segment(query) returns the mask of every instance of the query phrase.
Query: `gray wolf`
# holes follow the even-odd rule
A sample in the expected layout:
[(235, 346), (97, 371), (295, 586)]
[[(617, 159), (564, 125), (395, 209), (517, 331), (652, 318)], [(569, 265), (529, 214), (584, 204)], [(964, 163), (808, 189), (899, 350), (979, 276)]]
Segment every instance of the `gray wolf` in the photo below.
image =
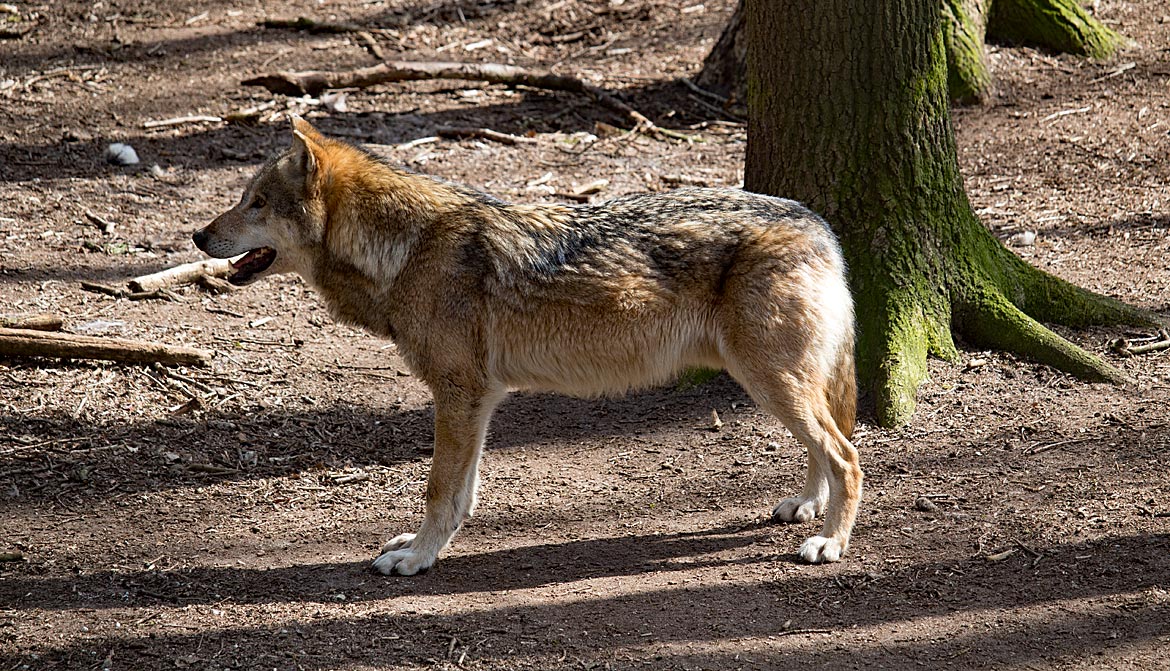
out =
[(581, 396), (612, 394), (668, 382), (686, 367), (725, 368), (763, 409), (776, 416), (808, 450), (807, 482), (799, 495), (781, 500), (772, 511), (777, 519), (803, 523), (823, 514), (823, 529), (800, 545), (799, 556), (807, 562), (836, 562), (847, 549), (862, 490), (862, 474), (851, 438), (856, 406), (853, 309), (839, 245), (823, 220), (796, 202), (730, 189), (689, 189), (619, 197), (604, 203), (573, 206), (509, 204), (472, 189), (396, 169), (366, 151), (320, 134), (306, 121), (294, 117), (292, 146), (257, 172), (238, 204), (192, 236), (198, 248), (219, 259), (242, 255), (230, 280), (242, 285), (274, 272), (297, 272), (318, 291), (336, 319), (393, 340), (410, 369), (433, 393), (435, 407), (434, 452), (426, 492), (426, 513), (417, 533), (400, 535), (386, 543), (373, 565), (380, 573), (409, 575), (430, 568), (475, 506), (481, 450), (492, 411), (510, 390), (543, 390)]

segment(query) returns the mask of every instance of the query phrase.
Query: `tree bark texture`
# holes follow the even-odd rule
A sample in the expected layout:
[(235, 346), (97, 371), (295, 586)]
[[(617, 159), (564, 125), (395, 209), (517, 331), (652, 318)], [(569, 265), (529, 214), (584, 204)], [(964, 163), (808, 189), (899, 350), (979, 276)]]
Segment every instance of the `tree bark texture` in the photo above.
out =
[(961, 104), (975, 103), (983, 99), (991, 89), (991, 78), (987, 65), (984, 45), (987, 33), (987, 8), (993, 0), (943, 0), (944, 34), (947, 58), (948, 90), (952, 100)]
[[(1122, 37), (1099, 22), (1081, 7), (1077, 0), (936, 0), (943, 10), (948, 72), (948, 88), (953, 101), (963, 103), (983, 101), (991, 90), (992, 81), (986, 63), (985, 42), (989, 40), (1026, 45), (1101, 59), (1111, 56), (1125, 41)], [(731, 19), (709, 54), (695, 80), (701, 87), (740, 102), (746, 100), (746, 53), (744, 0), (739, 0)]]
[(745, 104), (745, 93), (747, 46), (744, 0), (739, 0), (717, 43), (711, 50), (705, 60), (702, 69), (695, 79), (697, 85), (741, 105)]
[(937, 0), (819, 0), (814, 6), (800, 0), (747, 0), (749, 138), (744, 188), (800, 200), (824, 216), (839, 234), (851, 271), (858, 325), (857, 356), (860, 390), (874, 404), (879, 422), (887, 427), (905, 421), (913, 411), (916, 389), (925, 378), (927, 354), (957, 360), (952, 329), (976, 344), (1017, 352), (1087, 379), (1121, 381), (1123, 375), (1109, 364), (1052, 333), (1036, 319), (1075, 326), (1108, 323), (1155, 323), (1158, 317), (1078, 288), (1029, 266), (995, 239), (976, 219), (963, 189), (948, 108), (946, 48), (942, 28), (945, 13)]

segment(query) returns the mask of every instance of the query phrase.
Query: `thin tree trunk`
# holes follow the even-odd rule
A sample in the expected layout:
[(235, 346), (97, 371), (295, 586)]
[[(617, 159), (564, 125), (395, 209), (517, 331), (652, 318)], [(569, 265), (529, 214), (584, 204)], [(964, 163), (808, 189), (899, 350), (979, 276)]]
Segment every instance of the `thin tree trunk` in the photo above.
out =
[(704, 61), (702, 69), (695, 79), (696, 84), (705, 89), (727, 98), (741, 105), (745, 103), (745, 94), (747, 41), (745, 27), (745, 13), (744, 0), (738, 0), (731, 18), (725, 26), (721, 36)]
[(880, 424), (888, 426), (905, 421), (913, 410), (916, 390), (926, 376), (927, 354), (957, 360), (952, 328), (975, 343), (1017, 352), (1089, 379), (1119, 381), (1123, 375), (1109, 364), (1059, 337), (1027, 315), (1064, 324), (1155, 322), (1158, 317), (1077, 288), (1027, 265), (996, 240), (975, 218), (963, 189), (948, 108), (946, 57), (939, 0), (819, 0), (814, 7), (801, 0), (749, 1), (747, 8), (749, 126), (745, 188), (801, 200), (826, 217), (840, 236), (850, 267), (858, 320), (857, 358), (860, 389), (874, 404)]

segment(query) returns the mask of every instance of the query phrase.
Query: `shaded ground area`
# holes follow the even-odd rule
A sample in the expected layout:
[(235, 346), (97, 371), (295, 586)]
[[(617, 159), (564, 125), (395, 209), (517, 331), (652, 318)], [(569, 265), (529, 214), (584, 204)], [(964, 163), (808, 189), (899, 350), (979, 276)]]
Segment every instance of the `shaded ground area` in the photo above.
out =
[[(733, 185), (741, 181), (745, 127), (677, 81), (694, 73), (731, 10), (730, 2), (664, 4), (639, 0), (214, 2), (15, 3), (27, 35), (0, 41), (0, 312), (56, 311), (75, 332), (109, 321), (120, 335), (217, 350), (211, 369), (180, 369), (202, 389), (146, 367), (0, 359), (0, 553), (20, 552), (24, 561), (0, 563), (0, 669), (744, 668), (1165, 668), (1170, 648), (1170, 510), (1165, 473), (1170, 437), (1170, 353), (1113, 360), (1139, 382), (1127, 389), (1082, 384), (1044, 368), (993, 353), (966, 351), (966, 367), (934, 362), (913, 423), (897, 431), (858, 428), (867, 488), (851, 554), (831, 567), (797, 565), (793, 551), (812, 528), (773, 525), (762, 518), (777, 499), (800, 487), (804, 457), (793, 439), (725, 376), (698, 388), (657, 390), (605, 401), (518, 394), (498, 412), (486, 454), (480, 509), (433, 571), (410, 580), (374, 576), (367, 567), (383, 540), (418, 525), (429, 458), (430, 398), (388, 344), (331, 322), (315, 294), (296, 278), (278, 278), (220, 296), (184, 287), (180, 302), (132, 302), (81, 291), (81, 280), (111, 282), (199, 258), (189, 234), (235, 201), (248, 174), (288, 141), (283, 111), (298, 111), (326, 131), (368, 144), (409, 167), (522, 201), (547, 200), (599, 179), (609, 180), (595, 199), (686, 184)], [(1102, 64), (1001, 45), (990, 56), (999, 90), (989, 106), (955, 112), (963, 169), (974, 205), (997, 236), (1038, 235), (1018, 253), (1060, 276), (1150, 309), (1170, 313), (1170, 62), (1170, 19), (1160, 2), (1102, 2), (1095, 11), (1137, 45)], [(241, 79), (273, 69), (352, 68), (374, 62), (357, 36), (259, 28), (258, 20), (298, 16), (368, 27), (388, 58), (498, 61), (549, 68), (604, 84), (661, 126), (696, 135), (695, 143), (615, 135), (622, 118), (575, 95), (457, 82), (399, 84), (348, 93), (346, 112), (238, 86)], [(445, 125), (488, 127), (537, 139), (515, 147), (471, 140), (411, 144)], [(218, 115), (267, 104), (257, 124), (195, 123), (145, 130), (143, 123), (192, 114)], [(101, 154), (112, 141), (130, 142), (143, 160), (137, 167), (110, 167)], [(1106, 357), (1109, 338), (1141, 335), (1101, 330), (1063, 333)], [(116, 223), (111, 235), (92, 225), (86, 211)], [(204, 399), (198, 410), (183, 406), (192, 392)]]

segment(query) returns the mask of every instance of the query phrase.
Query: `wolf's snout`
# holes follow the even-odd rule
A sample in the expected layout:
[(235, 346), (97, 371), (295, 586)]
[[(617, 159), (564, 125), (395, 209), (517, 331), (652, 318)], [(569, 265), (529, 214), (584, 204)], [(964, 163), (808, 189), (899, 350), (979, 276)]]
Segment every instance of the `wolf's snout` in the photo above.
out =
[(201, 229), (192, 234), (192, 239), (197, 248), (207, 253), (207, 246), (210, 236), (206, 229)]

